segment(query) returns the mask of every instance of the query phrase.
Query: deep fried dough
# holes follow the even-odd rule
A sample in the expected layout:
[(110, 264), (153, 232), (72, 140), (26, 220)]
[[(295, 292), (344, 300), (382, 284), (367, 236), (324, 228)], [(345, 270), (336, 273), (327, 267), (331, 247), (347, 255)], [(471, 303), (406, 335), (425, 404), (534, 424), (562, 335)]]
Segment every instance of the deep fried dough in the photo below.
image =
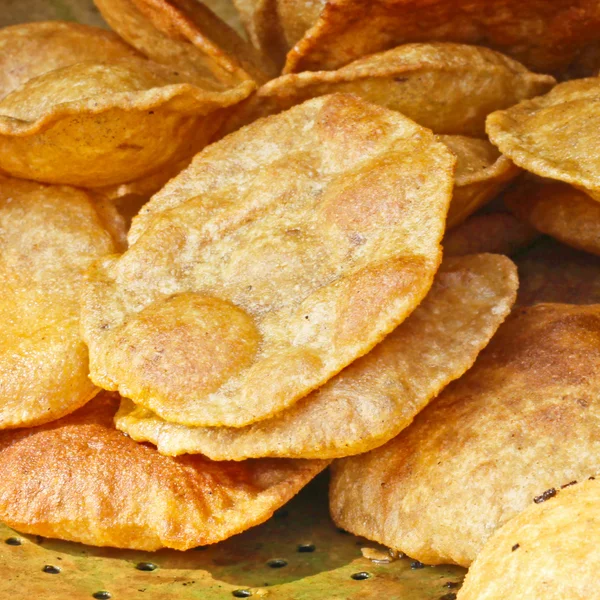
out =
[(148, 410), (137, 407), (129, 400), (124, 400), (116, 419), (117, 426), (138, 441), (151, 441), (164, 454), (201, 453), (215, 460), (241, 460), (252, 457), (275, 456), (299, 458), (333, 458), (365, 452), (386, 442), (410, 424), (416, 414), (452, 380), (461, 376), (473, 363), (478, 353), (487, 343), (514, 303), (518, 282), (514, 265), (504, 256), (480, 255), (446, 260), (442, 265), (428, 295), (410, 317), (366, 356), (356, 361), (322, 387), (276, 417), (242, 428), (192, 428), (166, 422)]
[(259, 82), (267, 81), (270, 75), (275, 77), (275, 68), (266, 57), (261, 57), (255, 49), (202, 3), (196, 0), (93, 0), (106, 20), (115, 31), (146, 56), (157, 62), (204, 77), (213, 77), (233, 87), (241, 81), (249, 79)]
[(311, 72), (283, 76), (269, 82), (233, 110), (219, 135), (235, 131), (256, 119), (278, 113), (308, 99), (336, 92), (352, 93), (368, 101), (397, 111), (440, 134), (440, 140), (447, 144), (457, 157), (455, 185), (447, 221), (447, 229), (457, 225), (497, 195), (518, 173), (519, 169), (488, 142), (474, 136), (484, 136), (485, 116), (500, 106), (510, 106), (525, 97), (535, 96), (548, 90), (555, 83), (552, 77), (531, 73), (517, 62), (489, 49), (463, 45), (438, 43), (434, 44), (410, 44), (385, 52), (361, 59), (335, 72)]
[(353, 93), (368, 101), (398, 111), (438, 134), (485, 136), (485, 118), (491, 112), (514, 105), (521, 100), (545, 93), (556, 83), (552, 77), (533, 73), (514, 60), (486, 48), (450, 43), (418, 43), (405, 45), (360, 59), (336, 71), (306, 72), (281, 76), (265, 84), (233, 113), (225, 129), (230, 132), (261, 117), (278, 113), (306, 100), (334, 92)]
[(45, 73), (28, 81), (0, 101), (0, 169), (15, 176), (51, 183), (63, 183), (86, 187), (116, 185), (152, 174), (195, 153), (209, 141), (226, 114), (219, 110), (243, 100), (253, 90), (254, 84), (247, 80), (234, 88), (226, 89), (207, 79), (201, 87), (187, 82), (187, 76), (146, 60), (130, 58), (114, 63), (82, 62)]
[(331, 491), (331, 512), (337, 526), (404, 552), (426, 564), (451, 563), (469, 566), (491, 534), (546, 490), (597, 474), (600, 438), (600, 305), (586, 306), (547, 304), (517, 310), (509, 317), (466, 375), (446, 388), (399, 436), (384, 446), (363, 455), (342, 459), (334, 463)]
[(513, 600), (534, 599), (555, 600), (588, 600), (598, 597), (598, 572), (600, 568), (600, 554), (598, 542), (600, 538), (600, 485), (598, 481), (591, 480), (581, 483), (565, 482), (569, 487), (556, 490), (556, 495), (541, 503), (533, 503), (524, 511), (511, 520), (492, 536), (474, 562), (458, 595), (458, 600)]
[(20, 24), (0, 29), (0, 99), (36, 76), (80, 62), (92, 61), (112, 63), (125, 58), (134, 58), (140, 56), (136, 50), (126, 44), (113, 32), (72, 22), (51, 21)]
[(122, 256), (98, 262), (83, 298), (83, 331), (91, 353), (91, 378), (105, 389), (115, 389), (169, 421), (194, 426), (243, 426), (283, 411), (365, 353), (405, 319), (428, 292), (440, 260), (440, 242), (452, 187), (454, 157), (430, 132), (401, 115), (343, 94), (313, 100), (236, 132), (197, 155), (191, 165), (142, 208), (130, 231), (130, 249)]
[(162, 456), (152, 447), (134, 442), (114, 428), (113, 417), (118, 405), (118, 398), (103, 392), (79, 411), (53, 423), (37, 428), (5, 432), (0, 435), (0, 517), (4, 523), (22, 532), (102, 546), (150, 550), (166, 547), (182, 550), (220, 541), (266, 520), (327, 465), (327, 461), (313, 461), (266, 459), (241, 463), (213, 462), (201, 456), (171, 458)]
[(82, 191), (67, 187), (45, 186), (29, 182), (0, 177), (0, 277), (2, 284), (0, 299), (0, 318), (3, 325), (0, 331), (0, 428), (15, 427), (45, 423), (74, 411), (97, 393), (97, 389), (88, 377), (88, 352), (79, 334), (79, 296), (84, 272), (93, 261), (114, 251), (113, 241), (103, 227), (90, 197)]
[(487, 117), (486, 128), (492, 142), (508, 157), (519, 166), (539, 176), (559, 180), (581, 188), (600, 202), (600, 155), (597, 150), (600, 125), (600, 77), (570, 81), (558, 85), (546, 95), (524, 101), (506, 110), (493, 113)]
[(568, 245), (600, 256), (600, 203), (592, 199), (585, 193), (576, 189), (569, 185), (558, 182), (522, 181), (505, 195), (505, 202), (508, 208), (521, 219), (529, 223), (539, 231), (549, 235)]
[[(596, 0), (495, 0), (491, 3), (486, 0), (371, 0), (327, 0), (316, 22), (293, 47), (287, 57), (285, 73), (338, 68), (359, 57), (410, 42), (429, 41), (445, 41), (484, 45), (509, 55), (536, 71), (553, 73), (564, 71), (581, 51), (597, 41), (600, 18), (600, 6)], [(294, 0), (296, 5), (303, 5), (306, 0)]]

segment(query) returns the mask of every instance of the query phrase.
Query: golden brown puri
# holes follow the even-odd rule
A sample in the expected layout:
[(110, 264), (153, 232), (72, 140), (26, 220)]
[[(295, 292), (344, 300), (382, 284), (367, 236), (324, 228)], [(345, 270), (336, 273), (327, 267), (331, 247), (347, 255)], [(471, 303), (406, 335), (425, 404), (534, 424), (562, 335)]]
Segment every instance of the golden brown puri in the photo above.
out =
[(547, 234), (572, 247), (595, 254), (600, 256), (600, 204), (585, 193), (563, 183), (550, 181), (525, 181), (519, 183), (505, 195), (504, 199), (507, 206), (517, 217), (530, 224), (541, 232)]
[(200, 77), (213, 78), (232, 88), (244, 80), (263, 82), (276, 75), (274, 65), (264, 58), (235, 31), (212, 12), (207, 6), (196, 0), (94, 0), (103, 17), (117, 33), (146, 56), (155, 61)]
[(444, 260), (427, 296), (409, 317), (366, 356), (354, 362), (334, 378), (287, 410), (269, 419), (241, 428), (193, 428), (166, 422), (151, 412), (124, 399), (115, 421), (118, 428), (126, 432), (135, 440), (152, 442), (162, 454), (201, 453), (215, 460), (242, 460), (253, 457), (276, 456), (295, 458), (333, 458), (365, 452), (382, 444), (394, 437), (411, 422), (416, 414), (450, 381), (459, 377), (472, 365), (479, 351), (484, 347), (509, 312), (515, 300), (518, 283), (514, 264), (505, 257), (490, 255), (476, 255)]
[(512, 162), (498, 152), (496, 148), (488, 141), (465, 136), (439, 135), (438, 139), (444, 143), (453, 153), (457, 159), (453, 194), (448, 213), (446, 225), (446, 230), (451, 229), (459, 225), (480, 208), (495, 198), (520, 171)]
[(252, 91), (254, 84), (248, 80), (231, 89), (220, 89), (215, 83), (207, 80), (203, 86), (187, 83), (185, 75), (146, 60), (130, 58), (114, 63), (82, 62), (45, 73), (28, 81), (0, 101), (0, 169), (15, 176), (52, 183), (65, 183), (91, 188), (119, 184), (150, 175), (195, 153), (207, 143), (225, 116), (225, 108), (242, 100)]
[(398, 550), (427, 564), (454, 563), (468, 567), (493, 532), (525, 508), (544, 491), (597, 473), (600, 448), (600, 305), (584, 306), (543, 304), (517, 310), (504, 323), (468, 373), (447, 387), (394, 441), (368, 453), (334, 462), (330, 501), (332, 517), (338, 526)]
[(447, 233), (443, 240), (444, 256), (461, 256), (484, 252), (512, 255), (533, 243), (540, 235), (534, 228), (507, 212), (490, 212), (472, 216)]
[(88, 377), (88, 353), (79, 333), (79, 297), (84, 272), (92, 261), (115, 251), (111, 237), (104, 228), (90, 197), (82, 191), (67, 187), (47, 186), (0, 176), (0, 315), (0, 428), (29, 426), (54, 420), (77, 409), (97, 393), (97, 389)]
[(519, 288), (517, 305), (530, 305), (545, 302), (556, 302), (576, 304), (600, 304), (600, 258), (587, 253), (577, 251), (548, 238), (545, 238), (530, 249), (514, 258), (519, 270)]
[(0, 518), (5, 523), (21, 532), (74, 541), (92, 545), (143, 550), (155, 550), (165, 547), (181, 550), (217, 542), (265, 521), (327, 465), (327, 461), (312, 461), (268, 459), (246, 461), (242, 463), (214, 462), (202, 456), (171, 458), (160, 455), (153, 447), (137, 443), (114, 429), (113, 416), (118, 406), (118, 397), (104, 392), (80, 410), (58, 421), (36, 428), (0, 433)]
[(514, 60), (486, 48), (450, 43), (417, 43), (405, 45), (360, 59), (336, 71), (307, 72), (285, 75), (266, 83), (252, 96), (235, 110), (225, 127), (225, 132), (230, 132), (261, 117), (276, 114), (308, 99), (335, 92), (356, 94), (366, 100), (397, 111), (440, 134), (463, 135), (485, 137), (485, 118), (490, 112), (511, 106), (524, 99), (546, 93), (556, 82), (552, 77), (533, 73)]
[[(139, 53), (121, 40), (116, 34), (97, 28), (70, 22), (53, 21), (17, 25), (0, 29), (0, 99), (24, 85), (30, 80), (40, 75), (82, 62), (89, 62), (114, 64), (124, 60), (140, 58)], [(146, 180), (158, 179), (158, 175), (151, 175)], [(162, 186), (152, 187), (152, 192), (156, 191)], [(168, 181), (168, 177), (160, 182)]]
[(507, 523), (490, 538), (468, 572), (463, 586), (458, 595), (458, 600), (520, 600), (525, 599), (564, 600), (588, 600), (598, 597), (598, 572), (600, 568), (600, 555), (598, 541), (600, 537), (600, 483), (594, 479), (556, 490), (556, 495), (540, 504), (534, 503)]
[[(486, 0), (433, 0), (426, 2), (419, 0), (375, 0), (368, 2), (361, 0), (328, 0), (318, 19), (288, 53), (284, 72), (294, 72), (336, 69), (362, 56), (410, 42), (445, 41), (484, 45), (509, 55), (536, 71), (553, 73), (564, 71), (585, 47), (597, 40), (597, 33), (600, 22), (600, 7), (595, 0), (495, 0), (492, 7)], [(295, 0), (297, 5), (303, 0)]]
[(441, 257), (440, 243), (452, 188), (454, 157), (430, 132), (397, 113), (364, 102), (350, 95), (333, 95), (312, 100), (279, 115), (263, 119), (210, 146), (141, 209), (129, 232), (130, 248), (123, 256), (99, 261), (90, 274), (83, 300), (83, 332), (91, 354), (91, 378), (103, 388), (115, 390), (169, 421), (194, 426), (242, 426), (265, 419), (290, 406), (372, 348), (412, 312), (429, 290)]
[(0, 29), (0, 99), (38, 75), (80, 62), (90, 61), (111, 63), (125, 58), (138, 57), (138, 53), (124, 42), (115, 34), (102, 29), (72, 22), (51, 21), (20, 24)]
[(600, 127), (600, 78), (596, 77), (565, 82), (557, 86), (546, 95), (524, 101), (506, 110), (493, 113), (487, 118), (486, 129), (492, 142), (509, 158), (519, 166), (539, 176), (559, 180), (577, 186), (600, 202), (600, 157), (597, 151), (597, 132)]

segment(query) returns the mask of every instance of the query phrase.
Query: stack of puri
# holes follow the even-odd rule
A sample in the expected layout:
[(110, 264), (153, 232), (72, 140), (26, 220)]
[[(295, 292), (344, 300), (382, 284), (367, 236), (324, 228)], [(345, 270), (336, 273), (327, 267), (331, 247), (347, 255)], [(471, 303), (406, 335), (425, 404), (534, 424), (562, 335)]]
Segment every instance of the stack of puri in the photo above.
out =
[[(97, 0), (98, 8), (116, 33), (61, 21), (10, 26), (0, 31), (0, 306), (4, 323), (0, 338), (0, 519), (21, 532), (119, 548), (180, 550), (217, 542), (262, 522), (332, 462), (331, 514), (339, 526), (430, 564), (449, 562), (467, 566), (482, 552), (470, 589), (483, 590), (513, 566), (493, 560), (506, 528), (523, 518), (550, 528), (554, 512), (527, 508), (536, 499), (562, 503), (561, 486), (595, 476), (600, 428), (596, 374), (600, 353), (599, 270), (600, 162), (590, 150), (596, 131), (598, 78), (556, 82), (593, 64), (592, 29), (600, 17), (587, 0), (574, 12), (557, 0), (503, 3), (502, 20), (470, 2), (451, 19), (458, 34), (447, 24), (451, 2), (433, 2), (426, 29), (416, 27), (420, 3), (364, 2), (239, 2), (245, 38), (203, 5), (189, 0)], [(592, 503), (595, 486), (572, 485), (564, 502)], [(507, 44), (506, 30), (519, 21), (520, 35)], [(571, 27), (557, 29), (549, 7)], [(538, 533), (522, 541), (534, 551)], [(522, 568), (536, 569), (532, 553)]]
[[(545, 94), (488, 115), (485, 128), (493, 144), (525, 172), (504, 194), (505, 221), (519, 219), (521, 226), (551, 237), (516, 255), (521, 287), (516, 307), (467, 373), (449, 386), (394, 439), (371, 452), (334, 462), (330, 499), (332, 517), (339, 526), (404, 552), (425, 563), (473, 565), (457, 598), (595, 598), (599, 509), (595, 479), (598, 472), (600, 428), (598, 368), (600, 364), (599, 250), (600, 236), (600, 161), (596, 152), (600, 79), (594, 77), (561, 83)], [(462, 241), (456, 234), (479, 221), (489, 224), (492, 214), (473, 216), (448, 236), (454, 251), (486, 243), (467, 234)]]

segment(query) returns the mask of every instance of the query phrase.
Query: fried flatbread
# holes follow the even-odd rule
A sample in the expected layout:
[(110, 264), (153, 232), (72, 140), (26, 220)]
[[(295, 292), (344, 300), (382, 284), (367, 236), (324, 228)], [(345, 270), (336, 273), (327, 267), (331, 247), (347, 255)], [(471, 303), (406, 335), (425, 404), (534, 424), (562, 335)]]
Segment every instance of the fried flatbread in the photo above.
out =
[(468, 567), (493, 532), (521, 511), (546, 490), (597, 474), (600, 440), (600, 306), (545, 304), (517, 310), (508, 318), (468, 373), (447, 387), (395, 440), (366, 454), (339, 460), (332, 466), (331, 513), (338, 526), (401, 551), (427, 564), (454, 563)]
[(386, 442), (410, 424), (416, 414), (452, 380), (461, 376), (473, 363), (479, 351), (484, 347), (508, 313), (516, 297), (517, 280), (515, 267), (508, 258), (492, 255), (476, 255), (444, 260), (428, 295), (406, 321), (390, 334), (366, 356), (356, 361), (322, 387), (275, 417), (241, 428), (194, 428), (168, 423), (146, 409), (137, 407), (130, 400), (123, 400), (116, 421), (116, 426), (138, 441), (151, 441), (163, 454), (201, 453), (215, 460), (242, 460), (253, 457), (274, 456), (305, 458), (334, 458), (365, 452)]
[(234, 109), (219, 135), (229, 133), (259, 118), (278, 113), (308, 99), (335, 92), (352, 93), (368, 101), (397, 111), (440, 134), (440, 138), (457, 156), (454, 193), (447, 220), (447, 229), (453, 228), (493, 198), (519, 173), (519, 169), (486, 140), (474, 136), (484, 136), (485, 116), (500, 106), (509, 106), (524, 98), (545, 92), (555, 83), (552, 77), (532, 73), (515, 61), (488, 49), (456, 44), (411, 44), (361, 59), (335, 72), (311, 72), (283, 76), (269, 82)]
[(261, 57), (251, 44), (246, 41), (202, 3), (196, 0), (94, 0), (103, 17), (116, 32), (146, 56), (157, 62), (203, 77), (213, 77), (231, 87), (247, 79), (259, 82), (267, 81), (270, 75), (275, 76), (275, 68), (266, 57)]
[(201, 456), (174, 458), (162, 456), (152, 447), (134, 442), (114, 428), (113, 416), (118, 406), (118, 398), (104, 392), (81, 409), (60, 420), (38, 428), (5, 432), (0, 435), (0, 520), (21, 532), (79, 542), (92, 545), (143, 550), (155, 550), (165, 547), (181, 550), (217, 542), (265, 521), (327, 465), (327, 461), (315, 461), (264, 459), (239, 463), (213, 462)]
[(143, 59), (128, 58), (114, 63), (82, 62), (48, 72), (31, 79), (0, 100), (0, 170), (15, 176), (44, 182), (96, 187), (120, 184), (153, 174), (194, 154), (208, 142), (225, 117), (224, 109), (244, 99), (254, 88), (253, 82), (246, 81), (233, 88), (224, 88), (213, 81), (205, 80), (201, 86), (188, 83), (186, 75)]
[[(284, 72), (297, 72), (338, 68), (362, 56), (410, 42), (433, 41), (445, 41), (484, 45), (509, 55), (536, 71), (553, 73), (564, 71), (583, 49), (597, 41), (597, 33), (600, 22), (600, 7), (595, 0), (496, 0), (491, 4), (486, 0), (370, 0), (327, 0), (318, 19), (288, 53)], [(304, 4), (304, 0), (295, 0), (295, 5)]]
[(119, 389), (121, 394), (169, 421), (194, 426), (242, 426), (265, 419), (290, 406), (372, 348), (412, 312), (429, 290), (441, 257), (440, 243), (452, 188), (454, 157), (430, 132), (401, 115), (346, 95), (330, 95), (313, 100), (236, 132), (198, 154), (192, 164), (143, 207), (129, 231), (130, 249), (123, 255), (98, 262), (83, 297), (83, 333), (91, 351), (91, 379), (106, 389)]
[(72, 188), (40, 185), (30, 182), (0, 177), (0, 276), (3, 291), (0, 297), (0, 317), (3, 325), (0, 334), (0, 428), (17, 427), (48, 422), (74, 411), (95, 395), (98, 390), (88, 377), (88, 352), (79, 333), (79, 298), (84, 272), (93, 261), (114, 251), (113, 241), (103, 226), (91, 198), (83, 191)]
[(19, 24), (0, 29), (0, 99), (38, 75), (80, 62), (92, 61), (112, 63), (125, 58), (134, 58), (140, 56), (133, 48), (129, 46), (114, 33), (98, 28), (72, 22), (50, 21)]
[(600, 555), (598, 543), (600, 536), (600, 483), (593, 480), (581, 483), (567, 482), (567, 488), (555, 490), (555, 494), (542, 503), (532, 503), (529, 507), (506, 524), (488, 541), (468, 572), (463, 586), (458, 595), (458, 600), (521, 600), (525, 598), (543, 598), (547, 600), (588, 600), (598, 596), (598, 571), (600, 567)]
[(562, 83), (543, 96), (523, 101), (511, 108), (493, 113), (487, 117), (486, 129), (492, 142), (508, 157), (519, 166), (539, 176), (562, 181), (582, 189), (600, 202), (600, 156), (597, 151), (597, 132), (600, 127), (600, 78), (596, 77)]
[(265, 84), (233, 113), (225, 129), (230, 132), (261, 117), (276, 114), (308, 99), (335, 92), (355, 94), (368, 101), (397, 111), (440, 134), (461, 135), (485, 137), (485, 117), (493, 111), (509, 107), (524, 99), (540, 95), (550, 90), (555, 83), (553, 77), (532, 73), (516, 61), (487, 48), (449, 43), (417, 43), (405, 45), (359, 59), (335, 71), (306, 72), (281, 76)]

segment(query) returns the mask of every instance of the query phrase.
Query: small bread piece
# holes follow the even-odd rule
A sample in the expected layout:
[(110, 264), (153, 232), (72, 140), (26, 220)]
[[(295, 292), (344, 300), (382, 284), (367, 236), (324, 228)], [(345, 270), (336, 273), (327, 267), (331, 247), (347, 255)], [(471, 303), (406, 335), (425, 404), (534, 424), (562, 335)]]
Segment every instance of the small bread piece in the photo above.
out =
[(458, 378), (467, 370), (509, 312), (515, 300), (518, 283), (515, 266), (505, 257), (490, 255), (477, 255), (444, 260), (427, 296), (405, 322), (389, 335), (366, 356), (356, 361), (335, 377), (292, 407), (266, 420), (241, 428), (192, 428), (166, 422), (151, 412), (124, 399), (115, 421), (118, 428), (126, 432), (135, 440), (153, 442), (163, 454), (201, 453), (215, 460), (242, 460), (253, 457), (276, 456), (295, 458), (333, 458), (365, 452), (386, 442), (410, 424), (416, 414), (452, 380)]
[(368, 453), (334, 462), (331, 489), (331, 513), (338, 526), (401, 551), (427, 564), (452, 563), (469, 566), (493, 532), (521, 511), (546, 490), (597, 474), (600, 444), (600, 307), (548, 304), (519, 309), (507, 319), (470, 371), (446, 388), (395, 440)]
[[(496, 0), (492, 3), (486, 0), (372, 0), (329, 0), (325, 3), (318, 2), (323, 8), (317, 20), (288, 53), (284, 73), (336, 69), (362, 56), (410, 42), (443, 41), (485, 45), (513, 57), (535, 71), (552, 73), (564, 71), (588, 44), (597, 42), (600, 19), (600, 7), (596, 0)], [(298, 6), (305, 4), (305, 0), (286, 0)]]
[(540, 235), (534, 228), (507, 212), (491, 212), (472, 216), (451, 231), (447, 232), (443, 240), (444, 256), (461, 256), (484, 252), (512, 255), (532, 244)]
[(440, 243), (452, 188), (455, 158), (430, 132), (397, 113), (369, 104), (349, 95), (331, 95), (312, 100), (279, 115), (259, 121), (215, 143), (196, 156), (192, 164), (146, 204), (134, 221), (129, 235), (130, 249), (122, 256), (97, 262), (83, 297), (83, 332), (91, 354), (91, 378), (103, 388), (115, 390), (169, 421), (194, 426), (242, 426), (265, 419), (290, 406), (372, 348), (410, 314), (428, 292), (441, 259)]
[(140, 56), (138, 52), (129, 46), (114, 33), (98, 28), (72, 22), (50, 21), (25, 23), (0, 29), (0, 99), (4, 97), (31, 79), (44, 73), (82, 62), (91, 61), (113, 63), (125, 58), (135, 58)]
[[(128, 99), (133, 105), (133, 92), (140, 92), (141, 73), (145, 73), (146, 85), (173, 83), (173, 74), (161, 67), (157, 70), (136, 51), (111, 32), (71, 22), (52, 21), (11, 26), (0, 30), (0, 100), (15, 91), (16, 112), (11, 109), (11, 100), (7, 98), (7, 114), (27, 120), (33, 115), (37, 118), (43, 113), (65, 112), (62, 117), (62, 137), (57, 137), (61, 124), (44, 123), (42, 129), (50, 127), (50, 131), (32, 133), (24, 121), (0, 118), (8, 134), (0, 143), (7, 154), (4, 170), (32, 179), (99, 187), (91, 175), (103, 165), (111, 179), (117, 171), (119, 184), (107, 186), (100, 184), (102, 196), (122, 197), (133, 191), (146, 193), (148, 197), (187, 165), (193, 156), (212, 136), (224, 115), (214, 114), (204, 121), (196, 121), (201, 131), (186, 131), (191, 114), (175, 114), (186, 111), (183, 106), (173, 107), (183, 99), (172, 98), (155, 114), (143, 107), (151, 93), (139, 94), (135, 114), (125, 115), (120, 113), (116, 102), (108, 123), (106, 111), (99, 111), (99, 104), (111, 99), (110, 91), (120, 95), (121, 105)], [(198, 82), (197, 94), (203, 88), (209, 97), (223, 87), (211, 80)], [(133, 59), (133, 74), (129, 79), (118, 65)], [(43, 75), (48, 87), (41, 89), (29, 81)], [(27, 148), (22, 156), (11, 156), (10, 146)], [(143, 171), (150, 174), (138, 178), (135, 171), (145, 162)], [(90, 74), (90, 64), (97, 65), (97, 80)], [(173, 162), (170, 154), (179, 145), (175, 153), (184, 157)], [(247, 91), (236, 99), (241, 100), (254, 87), (246, 82)], [(206, 97), (206, 107), (209, 112), (215, 109)], [(87, 64), (88, 74), (81, 76), (83, 66), (79, 63)], [(70, 80), (71, 90), (67, 79), (77, 71), (81, 75)], [(86, 92), (89, 112), (80, 105), (86, 99)], [(20, 109), (30, 101), (29, 109), (26, 114)], [(58, 78), (48, 75), (54, 71), (59, 71)], [(119, 119), (123, 126), (130, 129), (119, 129)], [(117, 65), (116, 71), (111, 71), (110, 65)], [(132, 166), (132, 173), (122, 174)], [(159, 149), (148, 147), (149, 141)], [(112, 162), (123, 156), (123, 162)], [(18, 90), (23, 87), (26, 91), (19, 94)], [(20, 133), (27, 139), (17, 139)], [(100, 163), (93, 162), (97, 154)], [(70, 116), (71, 127), (66, 126)], [(187, 81), (180, 77), (178, 83)]]
[(524, 101), (506, 110), (493, 113), (487, 117), (486, 129), (492, 142), (508, 157), (519, 166), (539, 176), (563, 181), (583, 190), (600, 202), (600, 155), (597, 151), (597, 132), (600, 128), (600, 77), (567, 81), (557, 86), (546, 95)]
[(0, 169), (12, 175), (44, 182), (68, 184), (92, 188), (119, 184), (150, 175), (195, 153), (209, 141), (225, 115), (222, 109), (241, 101), (254, 89), (254, 83), (247, 81), (227, 90), (209, 79), (203, 82), (203, 87), (188, 82), (185, 75), (146, 60), (130, 58), (114, 63), (82, 62), (45, 73), (28, 81), (0, 101)]
[(366, 100), (399, 112), (439, 134), (485, 137), (485, 118), (491, 112), (509, 107), (524, 99), (540, 95), (550, 90), (557, 83), (552, 76), (533, 73), (516, 61), (487, 48), (449, 43), (413, 43), (359, 59), (336, 71), (321, 71), (284, 75), (267, 83), (233, 112), (225, 131), (230, 132), (261, 117), (276, 114), (306, 100), (331, 93), (353, 93)]
[(212, 12), (207, 6), (196, 0), (94, 0), (103, 17), (117, 33), (146, 56), (159, 63), (203, 77), (212, 77), (233, 87), (248, 78), (261, 83), (276, 75), (275, 68), (265, 57), (261, 57), (254, 47)]
[(547, 302), (578, 304), (600, 304), (600, 258), (591, 254), (577, 251), (561, 244), (549, 238), (545, 238), (526, 251), (514, 258), (519, 270), (519, 288), (517, 305), (524, 306)]
[(34, 429), (23, 429), (0, 434), (0, 520), (21, 532), (73, 541), (92, 545), (143, 550), (155, 550), (165, 547), (181, 550), (217, 542), (265, 521), (327, 465), (327, 461), (301, 461), (266, 459), (241, 463), (213, 462), (201, 456), (171, 458), (162, 456), (152, 447), (136, 443), (113, 428), (113, 416), (118, 406), (118, 397), (104, 392), (81, 409), (56, 422)]
[(91, 198), (83, 191), (65, 187), (45, 186), (30, 182), (0, 177), (0, 278), (2, 289), (0, 300), (0, 428), (27, 426), (48, 422), (74, 411), (95, 395), (98, 390), (88, 378), (88, 352), (79, 333), (79, 298), (84, 272), (94, 260), (115, 251), (113, 240), (104, 228)]
[(576, 189), (569, 185), (558, 182), (525, 181), (519, 183), (505, 195), (504, 199), (507, 207), (519, 218), (535, 227), (538, 231), (547, 234), (572, 247), (595, 254), (600, 256), (600, 204), (585, 193)]
[(534, 503), (507, 523), (490, 538), (470, 568), (462, 588), (458, 594), (458, 600), (513, 600), (534, 599), (555, 600), (588, 600), (598, 597), (598, 572), (600, 568), (600, 482), (593, 480), (580, 483), (568, 482), (564, 489), (556, 489), (556, 495), (539, 504)]

